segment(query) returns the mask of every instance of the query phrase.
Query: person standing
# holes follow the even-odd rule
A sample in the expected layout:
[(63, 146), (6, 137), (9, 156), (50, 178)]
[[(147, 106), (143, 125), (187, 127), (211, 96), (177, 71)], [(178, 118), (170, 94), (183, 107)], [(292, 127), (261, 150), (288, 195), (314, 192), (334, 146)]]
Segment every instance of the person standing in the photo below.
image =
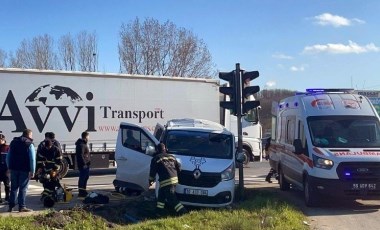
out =
[(10, 146), (9, 152), (7, 155), (6, 159), (11, 178), (11, 189), (9, 203), (9, 207), (8, 212), (12, 212), (16, 204), (16, 195), (18, 199), (19, 212), (29, 212), (33, 210), (26, 208), (25, 202), (26, 194), (28, 187), (29, 181), (34, 175), (36, 164), (36, 159), (35, 148), (33, 144), (32, 133), (31, 129), (25, 129), (21, 137), (16, 137), (11, 141)]
[(180, 164), (173, 155), (167, 153), (165, 145), (161, 142), (157, 147), (157, 152), (151, 161), (150, 168), (149, 181), (149, 185), (152, 185), (155, 179), (157, 173), (159, 177), (159, 188), (156, 208), (158, 215), (165, 207), (165, 203), (170, 206), (174, 208), (177, 214), (182, 214), (186, 213), (186, 209), (178, 200), (176, 196), (176, 185), (178, 182), (178, 174), (180, 170)]
[(4, 186), (5, 198), (5, 202), (8, 202), (9, 200), (10, 188), (10, 180), (8, 172), (7, 173), (8, 169), (6, 162), (6, 156), (9, 150), (9, 145), (6, 144), (6, 140), (4, 135), (2, 134), (0, 134), (0, 155), (1, 153), (0, 160), (0, 203), (4, 203), (3, 202), (1, 195), (1, 182), (3, 182)]
[(76, 146), (76, 154), (77, 164), (79, 171), (78, 189), (79, 191), (78, 197), (86, 197), (88, 193), (86, 189), (87, 185), (87, 182), (89, 178), (90, 158), (90, 153), (89, 148), (87, 144), (89, 139), (89, 134), (88, 132), (84, 132), (81, 134), (81, 138), (78, 139), (75, 144)]

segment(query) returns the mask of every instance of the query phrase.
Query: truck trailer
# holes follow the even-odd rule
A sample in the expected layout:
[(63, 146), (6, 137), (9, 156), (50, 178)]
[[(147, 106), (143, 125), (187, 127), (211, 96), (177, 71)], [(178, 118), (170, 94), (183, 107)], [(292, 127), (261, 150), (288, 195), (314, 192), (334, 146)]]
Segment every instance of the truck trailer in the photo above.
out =
[[(8, 144), (15, 136), (20, 136), (23, 130), (29, 127), (33, 132), (34, 142), (36, 146), (44, 139), (45, 132), (55, 132), (57, 140), (61, 143), (64, 156), (64, 162), (60, 170), (61, 175), (65, 175), (69, 168), (75, 169), (75, 142), (83, 131), (90, 132), (89, 146), (92, 154), (92, 168), (104, 168), (109, 167), (110, 161), (114, 161), (114, 155), (118, 130), (121, 122), (125, 122), (138, 124), (153, 133), (156, 123), (165, 123), (169, 120), (177, 118), (193, 118), (209, 120), (219, 123), (232, 130), (236, 127), (236, 119), (219, 107), (220, 96), (218, 80), (203, 78), (186, 78), (86, 72), (79, 72), (48, 70), (33, 70), (6, 68), (0, 68), (0, 133), (5, 134)], [(257, 108), (243, 118), (244, 148), (248, 161), (261, 155), (261, 126), (258, 120)]]

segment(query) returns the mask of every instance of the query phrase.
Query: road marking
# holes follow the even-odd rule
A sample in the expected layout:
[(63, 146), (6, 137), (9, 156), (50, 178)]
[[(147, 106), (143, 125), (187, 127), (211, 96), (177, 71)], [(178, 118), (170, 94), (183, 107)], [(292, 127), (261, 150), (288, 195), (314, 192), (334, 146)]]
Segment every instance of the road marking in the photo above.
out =
[(37, 192), (41, 192), (43, 191), (43, 187), (41, 183), (41, 185), (33, 185), (29, 184), (28, 187), (28, 192), (33, 192), (33, 193)]

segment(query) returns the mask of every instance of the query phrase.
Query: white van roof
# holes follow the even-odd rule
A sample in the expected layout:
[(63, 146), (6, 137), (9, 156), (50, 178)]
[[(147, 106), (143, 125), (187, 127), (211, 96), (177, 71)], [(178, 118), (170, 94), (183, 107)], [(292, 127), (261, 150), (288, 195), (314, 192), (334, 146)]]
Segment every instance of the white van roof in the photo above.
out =
[(168, 121), (167, 124), (167, 129), (189, 129), (199, 131), (220, 132), (226, 133), (230, 133), (225, 127), (218, 123), (212, 121), (200, 119), (192, 119), (186, 118), (184, 119), (173, 119)]
[(333, 115), (353, 115), (372, 116), (376, 113), (372, 105), (368, 99), (364, 96), (352, 93), (346, 89), (340, 91), (336, 90), (336, 91), (329, 90), (323, 91), (310, 92), (302, 93), (298, 93), (295, 96), (286, 98), (280, 102), (279, 106), (279, 110), (292, 109), (301, 109), (305, 111), (305, 115), (310, 116)]

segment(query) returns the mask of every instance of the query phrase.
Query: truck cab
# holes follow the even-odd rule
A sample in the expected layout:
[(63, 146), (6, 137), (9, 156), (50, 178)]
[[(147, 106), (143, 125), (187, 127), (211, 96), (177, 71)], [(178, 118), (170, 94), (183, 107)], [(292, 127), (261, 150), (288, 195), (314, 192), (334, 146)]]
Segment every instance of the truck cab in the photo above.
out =
[[(195, 119), (174, 119), (168, 121), (165, 126), (157, 125), (154, 135), (142, 127), (134, 124), (126, 123), (121, 123), (118, 136), (115, 157), (117, 164), (116, 178), (114, 182), (116, 190), (125, 190), (140, 193), (149, 190), (149, 173), (151, 160), (156, 151), (154, 147), (161, 142), (166, 145), (168, 153), (174, 155), (181, 165), (181, 171), (178, 176), (180, 182), (176, 187), (177, 198), (184, 204), (187, 205), (213, 207), (220, 207), (228, 205), (233, 202), (235, 186), (235, 144), (234, 135), (221, 125), (217, 123), (205, 120)], [(130, 129), (135, 139), (139, 142), (139, 146), (132, 148), (125, 144)]]
[(275, 169), (279, 175), (280, 190), (289, 190), (290, 184), (304, 191), (304, 199), (307, 206), (317, 206), (322, 198), (329, 197), (355, 199), (380, 199), (380, 122), (379, 117), (370, 101), (364, 96), (356, 94), (350, 89), (310, 89), (303, 93), (298, 93), (294, 96), (283, 99), (277, 105), (272, 107), (272, 135), (269, 150), (271, 167)]

